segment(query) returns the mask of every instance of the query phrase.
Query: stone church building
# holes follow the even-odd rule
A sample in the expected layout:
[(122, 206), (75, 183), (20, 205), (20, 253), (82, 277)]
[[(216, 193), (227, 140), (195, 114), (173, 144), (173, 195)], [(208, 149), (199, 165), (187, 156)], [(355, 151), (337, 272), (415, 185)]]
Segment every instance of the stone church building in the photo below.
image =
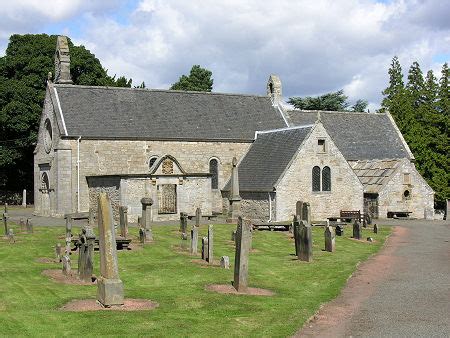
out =
[(198, 206), (204, 215), (227, 213), (228, 208), (229, 183), (233, 158), (237, 157), (241, 198), (241, 211), (244, 217), (268, 221), (290, 220), (295, 211), (295, 201), (300, 200), (311, 202), (312, 220), (321, 220), (338, 215), (340, 210), (365, 210), (381, 218), (387, 217), (389, 212), (410, 211), (415, 218), (432, 218), (434, 193), (415, 169), (413, 156), (391, 116), (386, 114), (348, 113), (287, 110), (282, 106), (281, 82), (277, 76), (269, 76), (266, 96), (127, 88), (82, 86), (73, 85), (70, 76), (70, 56), (66, 37), (58, 37), (55, 59), (55, 78), (48, 82), (34, 159), (35, 211), (37, 215), (62, 216), (67, 213), (95, 210), (98, 193), (104, 191), (110, 195), (116, 216), (119, 204), (128, 206), (130, 220), (135, 221), (141, 212), (140, 199), (145, 196), (153, 198), (152, 213), (153, 220), (176, 220), (183, 211), (192, 216)]

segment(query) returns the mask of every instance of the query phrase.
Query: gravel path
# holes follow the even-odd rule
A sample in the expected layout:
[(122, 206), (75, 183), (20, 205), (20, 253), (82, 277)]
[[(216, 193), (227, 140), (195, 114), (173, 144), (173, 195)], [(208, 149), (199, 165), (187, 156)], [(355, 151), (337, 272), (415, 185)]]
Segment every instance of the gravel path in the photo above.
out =
[(296, 335), (300, 337), (450, 337), (450, 224), (446, 221), (429, 221), (416, 220), (412, 221), (388, 221), (397, 224), (393, 234), (381, 252), (360, 266), (339, 297), (324, 306), (311, 322), (307, 323)]

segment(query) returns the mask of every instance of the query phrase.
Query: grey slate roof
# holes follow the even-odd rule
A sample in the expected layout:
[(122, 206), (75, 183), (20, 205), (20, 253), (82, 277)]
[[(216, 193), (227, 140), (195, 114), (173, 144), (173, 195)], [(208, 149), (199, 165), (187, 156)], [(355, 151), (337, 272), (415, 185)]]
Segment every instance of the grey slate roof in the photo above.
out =
[[(247, 153), (238, 166), (239, 180), (239, 185), (240, 191), (273, 191), (274, 186), (286, 168), (303, 141), (310, 131), (312, 126), (303, 128), (299, 128), (268, 132), (258, 134), (256, 139), (249, 149)], [(223, 190), (230, 191), (230, 181)]]
[(363, 160), (361, 161), (349, 162), (352, 168), (360, 180), (364, 187), (364, 191), (370, 193), (378, 193), (386, 183), (390, 180), (391, 176), (397, 169), (401, 162), (400, 160)]
[[(326, 112), (320, 111), (320, 117), (322, 122), (327, 131), (347, 161), (356, 160), (388, 159), (403, 158), (411, 158), (400, 137), (387, 114), (352, 113), (348, 112)], [(318, 111), (312, 111), (290, 110), (286, 114), (290, 125), (302, 125), (312, 123), (318, 119)]]
[(258, 96), (160, 90), (62, 85), (55, 84), (69, 136), (78, 136), (98, 138), (133, 138), (156, 139), (213, 139), (254, 140), (254, 131), (287, 127), (281, 115), (272, 105), (269, 97)]

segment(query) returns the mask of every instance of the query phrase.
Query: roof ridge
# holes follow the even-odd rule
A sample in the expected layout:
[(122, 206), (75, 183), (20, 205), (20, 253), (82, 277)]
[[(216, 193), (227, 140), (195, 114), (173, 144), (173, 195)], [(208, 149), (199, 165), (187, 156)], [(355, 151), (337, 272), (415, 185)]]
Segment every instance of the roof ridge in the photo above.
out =
[(262, 134), (273, 133), (287, 131), (294, 130), (298, 129), (311, 128), (315, 125), (313, 124), (309, 124), (307, 125), (297, 126), (280, 128), (276, 129), (263, 130), (259, 131), (255, 131), (255, 140), (257, 137), (257, 135)]
[(211, 95), (234, 96), (246, 97), (250, 97), (265, 98), (270, 99), (270, 97), (265, 95), (248, 94), (230, 93), (213, 92), (195, 91), (172, 90), (168, 89), (136, 88), (124, 87), (102, 86), (73, 85), (67, 84), (53, 84), (51, 85), (57, 88), (72, 88), (91, 89), (114, 90), (121, 90), (153, 92), (163, 92), (181, 94)]
[(371, 113), (363, 112), (343, 111), (333, 111), (317, 110), (313, 110), (297, 109), (293, 108), (295, 109), (286, 110), (289, 112), (297, 112), (316, 113), (321, 113), (330, 114), (334, 113), (341, 114), (362, 115), (377, 116), (384, 116), (388, 114), (386, 113)]

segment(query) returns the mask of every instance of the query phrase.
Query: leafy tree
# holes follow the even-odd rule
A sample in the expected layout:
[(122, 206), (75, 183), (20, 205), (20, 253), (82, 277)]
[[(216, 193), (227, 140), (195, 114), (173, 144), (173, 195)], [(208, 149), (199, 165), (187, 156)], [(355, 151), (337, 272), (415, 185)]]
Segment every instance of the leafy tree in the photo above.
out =
[(368, 102), (365, 100), (360, 99), (348, 110), (350, 104), (348, 101), (348, 97), (345, 95), (343, 89), (338, 91), (324, 94), (320, 96), (314, 97), (308, 96), (303, 98), (301, 97), (291, 97), (288, 101), (289, 104), (292, 104), (295, 108), (305, 110), (313, 110), (334, 111), (350, 111), (363, 112), (367, 108)]
[(206, 69), (202, 68), (198, 65), (195, 65), (191, 68), (189, 76), (185, 75), (182, 75), (179, 80), (170, 87), (171, 90), (198, 91), (211, 92), (213, 85), (212, 72)]
[[(0, 188), (7, 190), (32, 189), (33, 177), (33, 152), (43, 104), (48, 73), (54, 71), (54, 56), (57, 36), (51, 36), (44, 34), (11, 35), (5, 56), (0, 57)], [(99, 60), (83, 46), (74, 46), (69, 39), (69, 44), (71, 59), (71, 73), (74, 84), (85, 85), (114, 86), (131, 86), (131, 79), (110, 77), (101, 65)]]
[(354, 112), (365, 112), (366, 109), (368, 105), (368, 100), (358, 99), (355, 104), (351, 107), (351, 110)]

